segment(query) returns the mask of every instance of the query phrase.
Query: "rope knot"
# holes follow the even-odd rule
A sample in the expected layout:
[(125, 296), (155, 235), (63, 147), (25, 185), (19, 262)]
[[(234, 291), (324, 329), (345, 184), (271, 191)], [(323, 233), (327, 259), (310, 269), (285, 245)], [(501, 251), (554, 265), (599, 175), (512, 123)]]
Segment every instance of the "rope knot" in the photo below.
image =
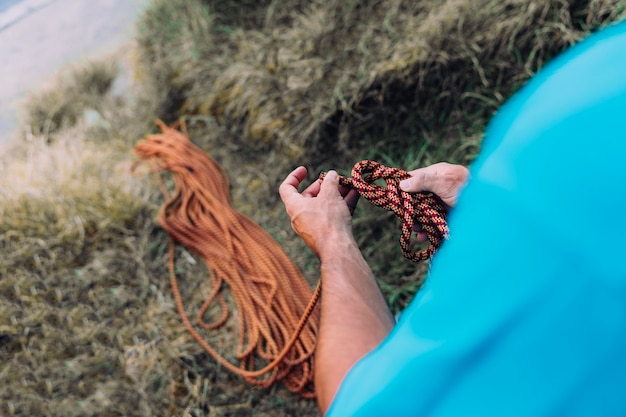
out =
[[(396, 168), (390, 168), (372, 160), (363, 160), (354, 165), (350, 178), (339, 176), (339, 184), (356, 189), (360, 195), (376, 206), (392, 211), (402, 222), (400, 244), (403, 255), (408, 259), (415, 262), (430, 259), (449, 235), (449, 231), (446, 219), (447, 211), (437, 196), (429, 192), (409, 193), (400, 189), (399, 182), (410, 177), (407, 171)], [(429, 247), (419, 252), (411, 251), (411, 238), (414, 226), (417, 222), (421, 224), (428, 237), (430, 243)], [(383, 179), (387, 186), (378, 185), (373, 182)], [(319, 178), (324, 179), (324, 172)]]

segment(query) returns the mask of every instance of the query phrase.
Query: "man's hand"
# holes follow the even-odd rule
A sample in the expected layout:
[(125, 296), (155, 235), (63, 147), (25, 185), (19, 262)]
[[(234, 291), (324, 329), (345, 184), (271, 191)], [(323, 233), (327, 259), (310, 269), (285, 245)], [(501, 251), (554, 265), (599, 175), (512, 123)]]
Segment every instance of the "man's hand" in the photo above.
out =
[(431, 192), (437, 195), (446, 205), (448, 210), (456, 204), (459, 193), (467, 181), (469, 174), (468, 169), (461, 165), (456, 165), (442, 162), (408, 172), (412, 177), (400, 182), (400, 188), (404, 191), (413, 193), (425, 191)]
[(362, 255), (353, 237), (351, 212), (357, 203), (358, 197), (356, 190), (340, 187), (337, 172), (329, 171), (323, 181), (318, 180), (299, 194), (298, 187), (306, 176), (306, 169), (300, 166), (290, 174), (281, 185), (279, 191), (294, 229), (320, 258), (322, 264), (320, 268), (322, 288), (320, 324), (315, 355), (315, 382), (317, 398), (322, 413), (326, 412), (348, 370), (361, 358), (376, 348), (389, 333), (394, 321), (371, 270)]
[[(469, 174), (468, 169), (463, 166), (441, 162), (422, 168), (417, 169), (409, 172), (412, 177), (400, 182), (400, 188), (404, 191), (412, 193), (427, 191), (436, 194), (442, 201), (449, 211), (456, 203), (461, 190), (468, 180)], [(417, 239), (423, 242), (428, 240), (427, 235), (422, 229), (420, 225), (415, 225), (414, 230), (417, 234)]]
[(313, 183), (300, 194), (297, 188), (306, 177), (307, 171), (305, 167), (298, 167), (288, 175), (279, 188), (279, 192), (294, 230), (321, 259), (325, 250), (331, 250), (329, 243), (335, 239), (352, 238), (352, 219), (351, 215), (357, 203), (359, 195), (355, 190), (339, 186), (337, 172), (329, 171), (323, 181), (318, 180)]

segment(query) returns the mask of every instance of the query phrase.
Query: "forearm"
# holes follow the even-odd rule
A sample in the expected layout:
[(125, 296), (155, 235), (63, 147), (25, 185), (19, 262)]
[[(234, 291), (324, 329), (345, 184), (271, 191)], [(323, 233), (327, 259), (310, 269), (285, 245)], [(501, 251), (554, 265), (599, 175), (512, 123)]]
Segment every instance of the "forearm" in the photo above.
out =
[(318, 400), (322, 412), (326, 411), (346, 373), (357, 361), (376, 347), (388, 334), (394, 323), (392, 316), (369, 267), (363, 258), (354, 240), (350, 238), (328, 240), (332, 242), (321, 257), (321, 278), (322, 282), (321, 315), (315, 366), (315, 378)]

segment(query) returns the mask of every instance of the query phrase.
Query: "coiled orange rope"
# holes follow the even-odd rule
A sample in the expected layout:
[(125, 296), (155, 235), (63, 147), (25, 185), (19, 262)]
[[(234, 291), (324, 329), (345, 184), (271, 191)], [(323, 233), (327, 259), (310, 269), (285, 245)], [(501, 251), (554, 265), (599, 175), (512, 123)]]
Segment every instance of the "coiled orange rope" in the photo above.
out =
[[(162, 134), (150, 135), (135, 146), (136, 154), (144, 159), (153, 161), (158, 168), (172, 171), (176, 182), (175, 190), (160, 211), (159, 222), (172, 238), (169, 262), (171, 283), (177, 307), (186, 328), (203, 348), (222, 365), (251, 383), (266, 388), (281, 380), (288, 389), (311, 399), (316, 395), (313, 384), (313, 363), (319, 317), (319, 311), (315, 307), (319, 294), (319, 288), (314, 294), (312, 288), (278, 245), (263, 229), (231, 206), (228, 179), (222, 168), (206, 154), (190, 142), (186, 134), (159, 122)], [(178, 286), (174, 266), (174, 242), (181, 244), (202, 257), (209, 269), (212, 289), (196, 317), (197, 326), (207, 329), (214, 329), (224, 324), (228, 317), (227, 306), (220, 292), (224, 283), (230, 287), (238, 313), (238, 342), (235, 354), (241, 363), (238, 367), (227, 360), (205, 341), (188, 318)], [(216, 299), (222, 308), (221, 317), (211, 323), (206, 323), (203, 318), (210, 306)], [(258, 357), (266, 363), (264, 367), (256, 369)]]
[[(308, 283), (274, 240), (263, 229), (232, 207), (229, 195), (229, 181), (223, 169), (205, 153), (192, 144), (183, 125), (183, 132), (158, 121), (162, 133), (148, 136), (136, 145), (135, 152), (139, 157), (153, 162), (157, 170), (168, 170), (173, 173), (176, 185), (172, 197), (161, 182), (167, 200), (159, 213), (159, 222), (171, 237), (169, 256), (170, 279), (176, 305), (185, 327), (203, 348), (223, 366), (253, 384), (266, 388), (281, 380), (288, 389), (309, 399), (316, 395), (313, 383), (314, 354), (320, 312), (315, 307), (320, 295), (321, 282), (314, 293)], [(432, 193), (409, 194), (399, 189), (399, 182), (410, 175), (404, 171), (385, 167), (373, 161), (361, 161), (352, 169), (352, 178), (340, 177), (340, 183), (356, 188), (362, 196), (374, 204), (394, 212), (403, 222), (401, 245), (404, 256), (413, 261), (429, 259), (448, 234), (444, 207)], [(221, 294), (223, 283), (230, 287), (238, 313), (238, 340), (236, 355), (240, 362), (239, 366), (232, 364), (206, 342), (191, 322), (185, 309), (175, 273), (175, 243), (179, 243), (202, 257), (210, 271), (212, 290), (196, 315), (196, 325), (208, 330), (216, 329), (225, 323), (229, 315), (227, 304)], [(415, 221), (420, 221), (427, 233), (432, 246), (419, 253), (410, 252), (410, 239)], [(222, 310), (221, 316), (210, 324), (204, 321), (207, 310), (217, 300)], [(373, 184), (377, 179), (385, 179), (387, 188)], [(257, 370), (257, 359), (264, 361), (265, 365)]]

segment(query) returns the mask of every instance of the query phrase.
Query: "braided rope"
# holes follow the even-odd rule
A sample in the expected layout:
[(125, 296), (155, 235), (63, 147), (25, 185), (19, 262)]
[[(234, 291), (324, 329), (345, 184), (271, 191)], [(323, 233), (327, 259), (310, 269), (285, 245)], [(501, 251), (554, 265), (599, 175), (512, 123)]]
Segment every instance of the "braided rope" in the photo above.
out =
[[(183, 132), (159, 122), (163, 134), (151, 135), (136, 145), (135, 151), (140, 158), (152, 161), (157, 170), (171, 170), (176, 180), (176, 188), (172, 196), (160, 182), (167, 201), (160, 211), (159, 221), (171, 238), (169, 257), (170, 279), (176, 305), (185, 327), (201, 346), (224, 367), (253, 384), (266, 388), (281, 380), (288, 389), (306, 398), (314, 398), (313, 372), (319, 313), (315, 308), (320, 296), (321, 281), (314, 292), (301, 274), (271, 237), (258, 226), (231, 206), (228, 190), (228, 179), (222, 168), (206, 154), (192, 144), (183, 125)], [(399, 189), (399, 182), (411, 176), (404, 171), (366, 160), (355, 164), (351, 178), (340, 177), (340, 183), (354, 188), (365, 198), (374, 204), (392, 211), (403, 221), (401, 245), (403, 255), (414, 262), (430, 258), (448, 234), (444, 207), (432, 193), (409, 194)], [(216, 329), (226, 322), (229, 312), (220, 292), (223, 282), (230, 286), (239, 314), (239, 334), (236, 355), (240, 362), (239, 366), (230, 362), (205, 341), (187, 315), (175, 272), (174, 251), (177, 242), (201, 256), (209, 268), (213, 289), (197, 313), (196, 325), (207, 330)], [(411, 252), (410, 239), (415, 221), (419, 221), (427, 232), (431, 246), (420, 253)], [(222, 314), (213, 323), (205, 323), (204, 316), (214, 300), (221, 306)], [(372, 183), (379, 179), (385, 179), (387, 188)], [(257, 369), (257, 358), (266, 364)]]
[[(307, 398), (315, 397), (313, 370), (320, 310), (315, 308), (320, 294), (321, 285), (314, 292), (310, 285), (272, 237), (253, 221), (232, 207), (229, 194), (229, 180), (221, 166), (190, 141), (184, 125), (183, 132), (159, 122), (162, 133), (149, 136), (136, 145), (135, 152), (141, 158), (152, 162), (157, 170), (168, 170), (174, 175), (176, 187), (171, 195), (161, 182), (162, 189), (167, 199), (159, 214), (159, 222), (171, 239), (169, 258), (170, 281), (176, 305), (184, 326), (197, 342), (222, 366), (253, 384), (267, 388), (280, 380), (289, 390)], [(211, 290), (197, 313), (195, 326), (188, 316), (175, 272), (175, 244), (180, 244), (201, 257), (210, 271)], [(220, 292), (226, 284), (230, 288), (237, 310), (238, 337), (235, 355), (240, 364), (233, 364), (206, 341), (196, 328), (217, 329), (225, 323), (229, 315), (228, 307)], [(205, 322), (208, 309), (215, 301), (221, 307), (221, 314), (212, 322)]]
[[(434, 194), (429, 192), (409, 193), (400, 189), (399, 182), (410, 177), (407, 171), (396, 168), (390, 168), (372, 160), (364, 160), (357, 163), (352, 169), (351, 178), (339, 176), (339, 184), (356, 189), (360, 195), (376, 206), (392, 211), (402, 222), (402, 229), (400, 239), (401, 251), (406, 258), (414, 262), (430, 259), (449, 235), (449, 231), (446, 219), (446, 210), (441, 202)], [(430, 246), (420, 252), (411, 251), (411, 238), (414, 226), (416, 221), (420, 223), (427, 234)], [(373, 183), (381, 179), (386, 182), (386, 188)], [(321, 173), (320, 179), (324, 179), (325, 173)]]

